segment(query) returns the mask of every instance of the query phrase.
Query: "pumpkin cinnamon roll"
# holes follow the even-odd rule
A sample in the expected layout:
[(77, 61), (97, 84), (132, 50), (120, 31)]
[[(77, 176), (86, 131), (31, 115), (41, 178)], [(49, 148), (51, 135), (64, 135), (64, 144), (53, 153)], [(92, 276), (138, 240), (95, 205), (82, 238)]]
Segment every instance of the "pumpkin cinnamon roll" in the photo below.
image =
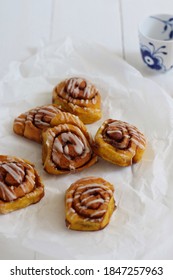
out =
[(53, 117), (54, 118), (60, 111), (56, 105), (50, 104), (51, 105), (46, 105), (34, 108), (20, 115), (14, 120), (13, 127), (13, 131), (17, 134), (25, 137), (31, 140), (33, 140), (39, 143), (43, 142), (42, 141), (42, 131), (47, 128), (50, 127), (50, 123)]
[[(93, 151), (91, 147), (93, 143), (93, 139), (88, 132), (85, 126), (79, 119), (77, 116), (74, 116), (69, 113), (63, 113), (59, 119), (59, 116), (53, 119), (52, 125), (56, 125), (43, 132), (42, 156), (44, 169), (51, 174), (61, 174), (75, 172), (80, 171), (92, 165), (97, 161), (97, 157)], [(61, 123), (62, 117), (63, 115), (63, 120)]]
[(95, 86), (90, 82), (82, 78), (72, 77), (74, 78), (67, 79), (63, 81), (56, 86), (53, 91), (53, 95), (52, 102), (56, 104), (64, 111), (66, 111), (76, 115), (82, 120), (84, 124), (89, 124), (94, 122), (100, 119), (101, 117), (101, 97), (99, 92)]
[(95, 142), (94, 149), (95, 153), (104, 159), (114, 164), (121, 166), (128, 166), (132, 164), (140, 161), (142, 157), (146, 147), (146, 140), (144, 135), (134, 126), (125, 122), (119, 120), (107, 119), (98, 130), (95, 137)]
[(11, 212), (28, 206), (32, 204), (36, 203), (41, 200), (44, 195), (44, 187), (38, 174), (33, 164), (32, 164), (25, 160), (18, 158), (5, 155), (0, 155), (0, 213), (3, 214)]
[(114, 192), (114, 188), (112, 184), (101, 178), (93, 177), (86, 177), (88, 178), (83, 178), (75, 182), (67, 189), (65, 197), (66, 224), (66, 226), (70, 229), (82, 231), (94, 231), (102, 229), (109, 223), (112, 214), (116, 207), (114, 198), (113, 194)]

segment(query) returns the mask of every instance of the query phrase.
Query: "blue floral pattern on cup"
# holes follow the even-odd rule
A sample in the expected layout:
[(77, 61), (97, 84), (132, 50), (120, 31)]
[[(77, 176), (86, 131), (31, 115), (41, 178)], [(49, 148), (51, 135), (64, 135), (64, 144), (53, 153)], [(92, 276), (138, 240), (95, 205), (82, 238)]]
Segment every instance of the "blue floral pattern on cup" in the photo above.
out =
[(150, 17), (154, 19), (155, 19), (163, 23), (164, 24), (162, 33), (168, 32), (167, 33), (167, 37), (169, 37), (165, 40), (169, 40), (173, 39), (173, 17), (169, 18), (168, 20), (164, 20), (160, 18), (153, 16)]
[(141, 44), (140, 47), (142, 57), (144, 62), (152, 69), (166, 71), (166, 68), (164, 64), (163, 63), (163, 57), (161, 56), (167, 55), (167, 52), (165, 50), (166, 46), (162, 46), (156, 49), (153, 43), (149, 42), (150, 47)]

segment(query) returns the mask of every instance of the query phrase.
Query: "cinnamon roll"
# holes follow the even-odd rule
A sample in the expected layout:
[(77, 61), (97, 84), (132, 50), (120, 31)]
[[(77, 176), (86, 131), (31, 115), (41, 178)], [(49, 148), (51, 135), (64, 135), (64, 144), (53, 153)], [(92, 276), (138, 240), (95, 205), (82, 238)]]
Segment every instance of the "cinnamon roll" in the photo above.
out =
[(41, 181), (41, 179), (36, 170), (33, 164), (25, 160), (18, 158), (5, 155), (0, 155), (0, 213), (3, 214), (11, 212), (28, 206), (32, 204), (36, 203), (41, 200), (44, 195), (44, 187)]
[(114, 186), (102, 178), (92, 177), (86, 177), (88, 178), (83, 178), (75, 182), (67, 189), (65, 197), (66, 224), (66, 226), (70, 229), (82, 231), (94, 231), (102, 229), (109, 223), (112, 214), (116, 207), (114, 198), (113, 194), (114, 192)]
[(98, 130), (95, 137), (95, 141), (94, 150), (96, 154), (100, 156), (104, 159), (114, 164), (121, 166), (128, 166), (132, 164), (140, 161), (142, 157), (146, 147), (146, 140), (144, 135), (134, 126), (125, 122), (119, 120), (107, 119)]
[(42, 141), (42, 131), (47, 128), (50, 127), (50, 123), (51, 121), (60, 111), (55, 104), (49, 104), (51, 105), (46, 105), (34, 108), (20, 115), (14, 120), (13, 127), (13, 131), (17, 134), (25, 137), (31, 140), (33, 140), (39, 143), (43, 142)]
[(56, 86), (53, 91), (53, 95), (52, 102), (56, 104), (64, 111), (66, 111), (76, 115), (82, 120), (84, 124), (89, 124), (94, 122), (100, 119), (101, 117), (101, 97), (99, 92), (94, 85), (90, 82), (82, 78), (78, 78), (74, 77), (73, 78), (67, 79), (63, 81)]
[(77, 116), (74, 116), (68, 113), (64, 113), (60, 115), (63, 116), (64, 122), (61, 123), (59, 117), (54, 118), (52, 125), (57, 125), (50, 128), (43, 132), (43, 136), (42, 155), (44, 169), (51, 174), (61, 174), (75, 172), (80, 171), (92, 165), (97, 161), (97, 157), (93, 151), (91, 147), (93, 143), (93, 139), (88, 132), (85, 126), (80, 120)]

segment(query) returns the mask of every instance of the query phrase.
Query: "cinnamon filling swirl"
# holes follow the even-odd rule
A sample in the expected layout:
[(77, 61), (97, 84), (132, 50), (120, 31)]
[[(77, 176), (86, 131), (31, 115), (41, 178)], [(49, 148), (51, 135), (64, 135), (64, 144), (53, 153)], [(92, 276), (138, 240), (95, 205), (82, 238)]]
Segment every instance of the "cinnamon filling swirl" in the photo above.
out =
[(145, 141), (144, 136), (140, 133), (136, 127), (129, 124), (125, 122), (114, 120), (108, 120), (108, 121), (103, 131), (103, 140), (118, 149), (129, 149), (133, 142), (136, 146), (138, 146), (142, 149), (146, 148), (145, 147)]
[[(93, 153), (87, 140), (79, 128), (75, 127), (72, 126), (72, 131), (69, 131), (66, 126), (67, 125), (61, 125), (61, 130), (57, 128), (56, 134), (51, 136), (53, 144), (52, 149), (52, 160), (55, 165), (59, 169), (74, 170), (86, 164), (90, 159)], [(75, 131), (73, 131), (73, 128), (75, 128)]]
[(80, 186), (74, 191), (73, 196), (73, 200), (72, 207), (75, 211), (77, 213), (81, 216), (91, 219), (97, 219), (101, 218), (105, 215), (110, 199), (112, 196), (112, 191), (107, 187), (102, 184), (90, 183), (92, 184), (87, 184), (84, 186)]
[(35, 187), (35, 174), (34, 170), (32, 166), (26, 163), (22, 162), (10, 161), (12, 162), (0, 162), (0, 199), (7, 202), (15, 200), (20, 197), (22, 197), (26, 194), (31, 192)]
[(59, 96), (64, 99), (68, 102), (70, 102), (77, 105), (80, 100), (81, 106), (85, 106), (88, 102), (92, 102), (94, 104), (96, 101), (96, 97), (98, 93), (97, 89), (89, 82), (84, 79), (80, 78), (72, 78), (65, 81), (65, 85), (60, 92), (58, 92), (56, 91)]
[(46, 106), (37, 107), (26, 112), (22, 114), (14, 120), (13, 129), (16, 134), (20, 135), (37, 142), (40, 143), (42, 142), (42, 131), (47, 128), (51, 126), (51, 122), (53, 118), (57, 116), (61, 112), (57, 107), (56, 105), (44, 105)]
[(75, 182), (67, 189), (65, 198), (66, 216), (66, 224), (69, 229), (90, 231), (103, 229), (109, 222), (111, 216), (113, 212), (116, 208), (115, 202), (113, 194), (114, 193), (114, 189), (113, 185), (106, 181), (102, 178), (92, 177), (87, 177), (78, 180)]
[(59, 109), (52, 105), (47, 106), (39, 107), (38, 108), (28, 111), (30, 112), (25, 113), (26, 117), (26, 122), (32, 122), (35, 126), (36, 127), (40, 129), (43, 129), (50, 126), (50, 123), (53, 117), (55, 117), (60, 111)]

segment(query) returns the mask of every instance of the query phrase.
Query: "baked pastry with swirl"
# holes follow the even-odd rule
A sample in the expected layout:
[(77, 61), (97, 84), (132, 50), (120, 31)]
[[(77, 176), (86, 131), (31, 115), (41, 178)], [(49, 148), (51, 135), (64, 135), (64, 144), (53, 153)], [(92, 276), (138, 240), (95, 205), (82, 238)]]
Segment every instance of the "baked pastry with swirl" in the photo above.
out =
[(146, 147), (146, 140), (144, 135), (134, 126), (126, 122), (124, 122), (119, 120), (107, 119), (98, 130), (95, 137), (95, 142), (94, 149), (95, 153), (104, 159), (114, 164), (121, 166), (128, 166), (132, 164), (140, 161), (142, 157)]
[(53, 127), (49, 128), (43, 132), (42, 156), (44, 169), (51, 174), (61, 174), (75, 172), (80, 171), (92, 165), (97, 161), (97, 157), (91, 148), (93, 144), (93, 140), (91, 136), (88, 132), (86, 127), (78, 117), (73, 115), (69, 113), (62, 113), (52, 120)]
[(4, 155), (0, 155), (0, 214), (4, 214), (26, 207), (32, 204), (36, 203), (41, 200), (44, 195), (44, 187), (41, 181), (41, 179), (36, 170), (33, 164), (25, 160), (15, 157)]
[(99, 92), (93, 84), (85, 79), (81, 78), (73, 77), (74, 78), (67, 79), (63, 81), (56, 86), (53, 91), (53, 95), (52, 102), (58, 105), (62, 111), (70, 112), (71, 113), (76, 115), (82, 120), (84, 124), (89, 124), (94, 122), (100, 119), (101, 117), (101, 97)]
[(51, 105), (46, 105), (34, 108), (20, 115), (14, 120), (13, 127), (13, 131), (17, 134), (25, 137), (31, 140), (33, 140), (39, 143), (43, 142), (42, 141), (42, 131), (47, 128), (50, 127), (50, 123), (51, 121), (60, 111), (55, 104), (49, 104)]
[(69, 229), (83, 231), (95, 231), (103, 229), (109, 222), (112, 214), (116, 207), (114, 197), (113, 195), (114, 191), (114, 186), (102, 178), (92, 177), (88, 177), (86, 178), (82, 178), (75, 182), (67, 189), (65, 197), (66, 224)]

